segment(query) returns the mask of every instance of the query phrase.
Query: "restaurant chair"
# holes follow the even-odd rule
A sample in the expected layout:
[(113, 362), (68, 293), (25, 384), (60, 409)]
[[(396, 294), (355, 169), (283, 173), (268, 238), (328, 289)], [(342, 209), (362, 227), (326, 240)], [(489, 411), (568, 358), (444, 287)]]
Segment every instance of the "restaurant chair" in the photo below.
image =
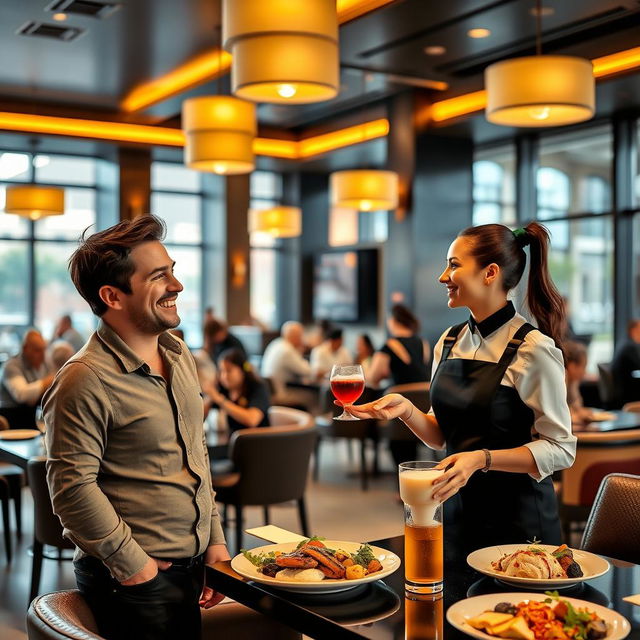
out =
[(12, 557), (12, 551), (11, 528), (9, 507), (10, 497), (10, 489), (8, 483), (5, 478), (0, 477), (0, 499), (2, 510), (3, 529), (5, 548), (6, 559), (8, 564), (11, 563)]
[(564, 542), (569, 545), (573, 529), (580, 530), (582, 523), (587, 521), (599, 487), (604, 477), (611, 473), (637, 473), (640, 468), (640, 428), (605, 432), (577, 432), (578, 440), (574, 464), (568, 469), (563, 470), (559, 498), (559, 510), (563, 531)]
[[(213, 485), (216, 492), (216, 500), (224, 505), (223, 526), (228, 527), (227, 506), (231, 504), (235, 508), (236, 552), (242, 547), (243, 523), (243, 508), (249, 506), (267, 506), (296, 500), (303, 535), (309, 535), (304, 495), (306, 488), (310, 458), (315, 444), (316, 436), (316, 427), (309, 423), (303, 426), (296, 425), (237, 430), (231, 437), (229, 455), (234, 465), (234, 472), (213, 477)], [(265, 508), (265, 524), (269, 524), (267, 512)]]
[(615, 386), (612, 372), (611, 363), (600, 363), (597, 365), (598, 371), (598, 389), (603, 407), (607, 409), (615, 408), (619, 408), (618, 395)]
[(606, 476), (601, 483), (582, 538), (581, 549), (631, 563), (640, 564), (640, 476), (622, 473), (613, 473)]
[[(22, 535), (22, 528), (21, 505), (22, 489), (24, 485), (24, 473), (23, 469), (15, 465), (4, 462), (0, 462), (0, 478), (6, 481), (9, 491), (8, 500), (13, 500), (16, 525), (16, 533), (20, 539)], [(9, 430), (9, 423), (6, 418), (0, 415), (0, 431)], [(8, 534), (9, 529), (8, 510), (8, 502), (7, 504), (7, 518), (5, 526), (5, 538)], [(5, 505), (3, 500), (3, 520)]]
[[(39, 596), (32, 601), (27, 614), (27, 632), (29, 640), (100, 640), (105, 637), (99, 635), (96, 622), (86, 602), (78, 590), (66, 590)], [(298, 640), (301, 635), (282, 624), (231, 600), (225, 600), (211, 609), (201, 610), (202, 618), (202, 640), (216, 640), (222, 636), (236, 640), (252, 640), (258, 637), (262, 640)]]
[(62, 549), (75, 549), (75, 545), (69, 540), (63, 537), (63, 527), (58, 517), (54, 514), (46, 477), (46, 457), (34, 457), (28, 461), (28, 474), (29, 484), (33, 495), (34, 507), (34, 529), (33, 558), (30, 593), (30, 602), (38, 594), (43, 558), (54, 559), (44, 553), (44, 545), (48, 545), (58, 549), (58, 555), (57, 560), (70, 560), (62, 556)]
[[(366, 457), (367, 444), (372, 443), (374, 454), (372, 474), (378, 474), (378, 440), (377, 421), (368, 419), (356, 421), (337, 421), (332, 418), (342, 413), (342, 408), (334, 404), (334, 397), (329, 387), (322, 394), (321, 415), (316, 416), (316, 424), (318, 435), (315, 451), (314, 480), (319, 482), (320, 458), (320, 445), (328, 439), (344, 439), (350, 444), (355, 442), (359, 445), (360, 461), (359, 473), (363, 492), (368, 490), (369, 474)], [(356, 404), (364, 404), (380, 397), (380, 390), (365, 387), (363, 394), (358, 400)], [(348, 447), (349, 458), (351, 459), (351, 451)]]

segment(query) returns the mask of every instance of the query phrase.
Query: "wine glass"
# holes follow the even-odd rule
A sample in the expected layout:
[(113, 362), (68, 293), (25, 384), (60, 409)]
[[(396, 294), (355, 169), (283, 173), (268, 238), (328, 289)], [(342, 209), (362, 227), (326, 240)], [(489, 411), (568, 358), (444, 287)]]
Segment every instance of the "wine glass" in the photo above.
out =
[(334, 365), (331, 372), (330, 379), (330, 385), (332, 393), (343, 405), (343, 410), (342, 414), (333, 418), (335, 420), (347, 421), (360, 420), (360, 418), (354, 416), (349, 413), (347, 409), (347, 405), (351, 405), (362, 395), (365, 385), (364, 374), (361, 365)]

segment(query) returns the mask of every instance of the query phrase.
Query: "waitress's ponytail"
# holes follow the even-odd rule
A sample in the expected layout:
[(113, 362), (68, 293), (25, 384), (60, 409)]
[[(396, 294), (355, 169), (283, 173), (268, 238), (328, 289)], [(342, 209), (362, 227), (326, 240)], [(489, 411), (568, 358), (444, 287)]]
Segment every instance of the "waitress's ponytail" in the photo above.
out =
[(529, 244), (530, 259), (527, 289), (527, 304), (541, 331), (553, 339), (558, 347), (562, 350), (563, 335), (566, 324), (565, 315), (565, 304), (550, 276), (548, 268), (549, 232), (544, 226), (536, 222), (531, 222), (524, 227)]
[(548, 268), (549, 233), (544, 226), (536, 222), (531, 222), (523, 228), (512, 231), (504, 225), (492, 224), (470, 227), (460, 232), (459, 236), (471, 239), (473, 243), (470, 252), (482, 268), (493, 263), (497, 264), (501, 270), (504, 290), (508, 292), (517, 286), (523, 274), (526, 263), (525, 247), (530, 245), (530, 261), (527, 294), (527, 304), (541, 331), (553, 339), (558, 347), (562, 350), (562, 340), (565, 326), (565, 306), (563, 300), (551, 279)]

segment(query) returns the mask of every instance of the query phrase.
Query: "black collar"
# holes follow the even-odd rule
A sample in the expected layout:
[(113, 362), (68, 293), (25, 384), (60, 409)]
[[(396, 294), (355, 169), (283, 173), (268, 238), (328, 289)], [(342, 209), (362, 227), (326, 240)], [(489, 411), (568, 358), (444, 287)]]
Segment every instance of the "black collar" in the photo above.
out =
[(481, 336), (485, 338), (502, 326), (514, 317), (516, 312), (514, 307), (511, 301), (508, 301), (506, 305), (479, 323), (471, 316), (469, 318), (468, 323), (470, 331), (473, 332), (476, 328)]

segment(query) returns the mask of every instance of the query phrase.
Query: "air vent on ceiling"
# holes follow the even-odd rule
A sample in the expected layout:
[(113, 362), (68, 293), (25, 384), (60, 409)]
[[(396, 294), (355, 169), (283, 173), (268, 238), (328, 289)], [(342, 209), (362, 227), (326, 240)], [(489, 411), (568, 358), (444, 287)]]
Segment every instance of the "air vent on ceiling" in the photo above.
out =
[(16, 32), (17, 35), (52, 38), (61, 41), (68, 42), (73, 40), (79, 36), (85, 30), (74, 27), (65, 27), (56, 25), (30, 21), (22, 26)]
[(73, 15), (80, 15), (103, 19), (109, 16), (121, 7), (121, 3), (98, 0), (53, 0), (45, 9), (45, 11), (66, 13)]

